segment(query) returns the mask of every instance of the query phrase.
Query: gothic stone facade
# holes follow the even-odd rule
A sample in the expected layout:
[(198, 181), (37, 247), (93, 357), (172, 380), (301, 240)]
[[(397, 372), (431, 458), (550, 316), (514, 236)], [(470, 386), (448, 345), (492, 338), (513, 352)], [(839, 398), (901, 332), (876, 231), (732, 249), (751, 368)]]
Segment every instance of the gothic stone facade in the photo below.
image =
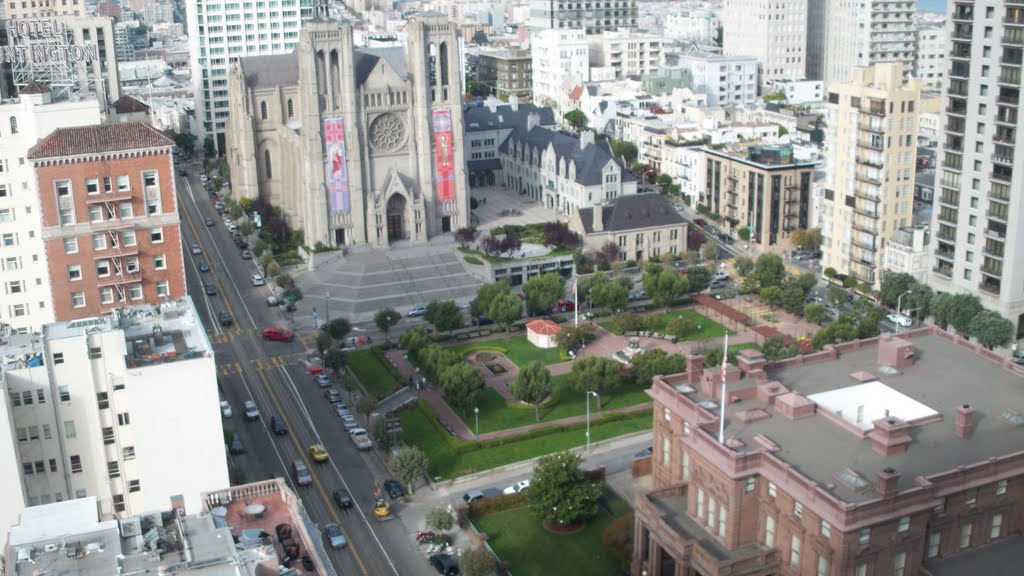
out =
[(315, 21), (304, 26), (295, 52), (287, 55), (243, 58), (233, 65), (228, 81), (231, 120), (227, 138), (233, 191), (242, 197), (265, 199), (282, 210), (293, 229), (304, 229), (306, 244), (387, 246), (399, 239), (419, 243), (469, 224), (469, 204), (463, 148), (461, 84), (456, 27), (442, 16), (422, 16), (408, 24), (408, 46), (368, 49), (353, 47), (352, 29), (347, 25)]

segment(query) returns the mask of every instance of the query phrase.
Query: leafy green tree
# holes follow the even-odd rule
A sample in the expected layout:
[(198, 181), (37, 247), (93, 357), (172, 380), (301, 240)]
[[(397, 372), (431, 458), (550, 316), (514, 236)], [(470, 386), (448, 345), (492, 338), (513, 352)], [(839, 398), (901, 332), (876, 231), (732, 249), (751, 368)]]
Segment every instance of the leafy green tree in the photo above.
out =
[(481, 546), (478, 546), (465, 550), (459, 560), (459, 567), (462, 573), (466, 576), (491, 576), (495, 571), (497, 566), (495, 558), (491, 553)]
[[(583, 393), (594, 391), (602, 395), (615, 390), (621, 386), (623, 380), (621, 364), (612, 358), (595, 356), (591, 356), (575, 361), (567, 378), (567, 384), (576, 391)], [(601, 401), (599, 396), (597, 407), (600, 411)]]
[(826, 291), (826, 299), (834, 308), (838, 309), (849, 300), (849, 293), (842, 287), (835, 285), (829, 285)]
[(949, 319), (949, 323), (962, 335), (970, 335), (971, 321), (982, 312), (983, 308), (978, 297), (973, 295), (963, 294), (955, 294), (953, 298), (952, 312)]
[(652, 348), (633, 357), (630, 366), (630, 371), (633, 378), (638, 384), (649, 386), (654, 376), (658, 375), (677, 374), (686, 371), (686, 358), (679, 354), (669, 354), (660, 348)]
[[(471, 302), (470, 307), (471, 314), (475, 317), (487, 316), (492, 302), (496, 298), (511, 291), (510, 286), (504, 282), (496, 282), (481, 286), (478, 290), (476, 298)], [(496, 320), (492, 317), (491, 320)]]
[(746, 242), (750, 240), (751, 234), (749, 227), (741, 227), (737, 232), (738, 238), (743, 241)]
[(934, 294), (929, 303), (929, 307), (937, 324), (942, 328), (946, 329), (949, 323), (953, 313), (953, 307), (955, 303), (953, 299), (953, 295), (948, 293), (939, 292)]
[(643, 282), (644, 290), (655, 306), (667, 308), (673, 302), (687, 292), (689, 288), (689, 284), (685, 276), (680, 275), (657, 264), (650, 264), (645, 269), (643, 276)]
[(424, 319), (435, 327), (440, 332), (447, 332), (451, 333), (454, 329), (461, 328), (464, 321), (462, 312), (458, 305), (452, 300), (442, 301), (435, 300), (430, 302), (424, 315)]
[(337, 342), (342, 342), (351, 331), (351, 323), (345, 318), (339, 317), (331, 320), (326, 326), (325, 331)]
[(588, 128), (589, 120), (584, 112), (578, 109), (567, 112), (563, 117), (565, 121), (572, 129), (578, 133)]
[(805, 320), (813, 324), (820, 324), (824, 322), (828, 319), (828, 315), (823, 305), (817, 302), (813, 302), (805, 305), (803, 309), (803, 315)]
[(204, 156), (209, 159), (216, 155), (216, 146), (214, 141), (212, 137), (208, 136), (204, 140), (203, 144), (204, 146)]
[(803, 273), (790, 279), (790, 284), (799, 288), (805, 297), (809, 295), (817, 285), (818, 278), (813, 273)]
[(463, 358), (459, 353), (449, 348), (443, 348), (432, 343), (431, 345), (420, 351), (417, 357), (420, 369), (427, 378), (432, 381), (439, 381), (442, 375), (446, 369), (454, 365), (462, 363)]
[(593, 305), (606, 308), (613, 311), (623, 310), (628, 304), (629, 300), (629, 290), (621, 284), (617, 282), (605, 282), (595, 287), (591, 292), (591, 301)]
[(712, 280), (712, 273), (706, 266), (689, 267), (686, 271), (686, 277), (689, 284), (689, 293), (697, 293), (701, 292), (709, 287)]
[(490, 43), (489, 39), (486, 33), (482, 30), (478, 30), (473, 33), (471, 43), (479, 45), (485, 45)]
[(526, 298), (526, 306), (532, 315), (549, 312), (565, 295), (565, 279), (557, 273), (547, 273), (532, 277), (523, 284), (522, 291)]
[(428, 511), (425, 520), (427, 527), (438, 532), (446, 532), (450, 530), (454, 527), (454, 519), (452, 513), (442, 507), (435, 507)]
[(821, 350), (825, 345), (841, 343), (854, 340), (858, 338), (858, 327), (846, 320), (838, 320), (831, 323), (826, 327), (818, 331), (812, 338), (812, 347), (816, 350)]
[(797, 285), (788, 285), (782, 289), (781, 300), (782, 307), (788, 312), (792, 314), (798, 314), (802, 312), (806, 296), (804, 291)]
[(875, 337), (880, 334), (879, 323), (885, 316), (885, 310), (872, 307), (862, 313), (857, 324), (858, 338), (862, 339)]
[(741, 277), (747, 276), (755, 270), (756, 264), (752, 258), (745, 256), (739, 256), (732, 262), (737, 274)]
[(788, 358), (796, 356), (799, 352), (799, 347), (795, 344), (786, 345), (784, 337), (780, 335), (774, 335), (767, 338), (762, 346), (762, 350), (767, 360), (772, 361), (782, 360)]
[(390, 307), (386, 307), (378, 311), (374, 317), (374, 322), (377, 327), (385, 333), (386, 339), (390, 339), (390, 329), (399, 323), (401, 316), (399, 312)]
[(550, 371), (541, 362), (532, 362), (521, 370), (515, 381), (509, 385), (509, 390), (513, 397), (525, 403), (533, 405), (535, 412), (535, 421), (539, 421), (539, 405), (552, 394), (553, 388)]
[(778, 286), (767, 286), (761, 288), (759, 295), (763, 304), (769, 306), (773, 309), (783, 303), (783, 289)]
[(599, 483), (586, 478), (579, 469), (582, 457), (567, 451), (541, 457), (535, 467), (530, 489), (525, 493), (530, 510), (545, 523), (564, 526), (576, 525), (594, 518), (599, 513), (598, 500), (601, 494), (601, 487)]
[(399, 347), (405, 350), (410, 359), (416, 361), (420, 352), (433, 344), (433, 341), (422, 326), (418, 326), (401, 334), (399, 338)]
[(177, 147), (187, 154), (191, 154), (193, 152), (197, 139), (195, 135), (185, 132), (187, 133), (175, 133), (174, 140)]
[(595, 340), (596, 334), (593, 325), (589, 324), (583, 324), (579, 326), (563, 325), (560, 333), (556, 335), (556, 341), (560, 347), (566, 350), (575, 350)]
[[(879, 292), (879, 301), (883, 304), (890, 307), (895, 308), (900, 295), (910, 290), (912, 286), (918, 284), (915, 278), (911, 275), (907, 273), (897, 272), (888, 272), (883, 275)], [(909, 294), (902, 299), (904, 303)]]
[(498, 296), (491, 302), (486, 316), (506, 329), (506, 339), (509, 337), (511, 324), (520, 319), (522, 315), (522, 304), (517, 296), (511, 292), (507, 292)]
[(639, 151), (636, 145), (630, 142), (623, 140), (612, 140), (611, 143), (612, 150), (616, 157), (620, 157), (624, 158), (626, 165), (629, 166), (636, 162)]
[(701, 248), (701, 254), (705, 262), (706, 261), (711, 261), (717, 259), (718, 251), (718, 245), (716, 241), (712, 240), (706, 241)]
[(756, 260), (754, 273), (760, 286), (760, 287), (775, 286), (780, 286), (785, 278), (785, 266), (780, 256), (773, 253), (763, 253)]
[(414, 488), (413, 483), (418, 479), (422, 478), (427, 474), (429, 467), (429, 461), (425, 453), (419, 448), (415, 446), (405, 446), (399, 450), (389, 462), (389, 466), (396, 479), (406, 485), (409, 494), (414, 494)]
[(842, 281), (842, 285), (846, 288), (856, 288), (858, 284), (858, 280), (852, 276), (846, 276)]
[(328, 333), (322, 331), (317, 333), (316, 342), (316, 347), (322, 359), (323, 359), (324, 353), (331, 349), (334, 345), (334, 341)]
[(360, 399), (356, 406), (357, 413), (363, 415), (368, 424), (369, 421), (369, 416), (377, 409), (378, 403), (377, 399), (367, 394)]
[(325, 352), (323, 360), (324, 365), (327, 369), (331, 370), (337, 375), (345, 365), (346, 362), (344, 353), (340, 350), (336, 348), (332, 348)]
[(463, 415), (468, 414), (478, 402), (479, 394), (483, 391), (485, 384), (477, 368), (467, 363), (461, 362), (443, 369), (438, 380), (443, 390), (445, 402), (450, 405), (453, 409)]
[(635, 313), (623, 313), (615, 319), (615, 323), (619, 330), (624, 333), (633, 332), (637, 332), (646, 330), (650, 322), (649, 318)]
[(1013, 337), (1014, 326), (1012, 322), (996, 312), (988, 310), (983, 310), (974, 317), (970, 324), (970, 333), (981, 344), (990, 350), (997, 346), (1004, 346), (1010, 343)]
[(826, 267), (823, 273), (826, 277), (830, 279), (834, 279), (839, 275), (835, 268), (831, 267)]
[(593, 293), (594, 289), (611, 281), (607, 273), (597, 272), (589, 275), (579, 277), (577, 281), (577, 289), (579, 301), (592, 301)]
[(378, 418), (371, 423), (370, 434), (376, 448), (383, 454), (391, 453), (391, 449), (399, 444), (399, 433), (388, 429), (387, 418)]

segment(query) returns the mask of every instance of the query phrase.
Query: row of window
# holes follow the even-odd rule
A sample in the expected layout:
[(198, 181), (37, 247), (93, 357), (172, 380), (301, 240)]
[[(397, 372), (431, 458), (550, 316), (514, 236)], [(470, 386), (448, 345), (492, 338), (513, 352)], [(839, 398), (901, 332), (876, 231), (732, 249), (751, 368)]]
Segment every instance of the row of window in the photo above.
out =
[[(104, 259), (95, 261), (96, 277), (103, 278), (111, 276), (111, 260)], [(135, 274), (141, 271), (138, 256), (129, 256), (124, 259), (124, 272), (128, 274)], [(82, 268), (80, 264), (67, 265), (68, 277), (70, 281), (74, 282), (83, 280)], [(167, 266), (167, 260), (166, 255), (160, 254), (152, 257), (152, 265), (154, 271), (166, 270)], [(114, 260), (114, 268), (120, 267), (120, 260)]]
[[(115, 292), (119, 302), (123, 302), (127, 300), (137, 301), (143, 299), (143, 292), (141, 283), (134, 283), (129, 285), (126, 292), (120, 287), (102, 287), (98, 289), (98, 294), (100, 305), (110, 305), (115, 303)], [(85, 291), (71, 292), (71, 303), (73, 308), (83, 308), (88, 305)], [(156, 291), (156, 296), (161, 298), (170, 297), (169, 281), (163, 280), (155, 283)]]

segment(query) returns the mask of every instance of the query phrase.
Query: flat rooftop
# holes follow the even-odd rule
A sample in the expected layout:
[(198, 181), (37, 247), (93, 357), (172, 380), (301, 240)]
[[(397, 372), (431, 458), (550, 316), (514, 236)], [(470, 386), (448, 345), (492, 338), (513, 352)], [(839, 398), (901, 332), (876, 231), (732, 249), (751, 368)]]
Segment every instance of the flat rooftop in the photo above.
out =
[[(1024, 389), (1021, 379), (988, 360), (931, 332), (909, 338), (915, 349), (914, 364), (901, 370), (878, 365), (878, 345), (840, 353), (836, 360), (769, 371), (768, 378), (805, 397), (817, 398), (819, 411), (830, 405), (848, 423), (845, 428), (820, 412), (793, 421), (756, 398), (729, 403), (726, 413), (725, 439), (740, 439), (746, 445), (733, 450), (741, 455), (764, 449), (757, 437), (761, 436), (780, 448), (772, 454), (843, 501), (854, 503), (877, 498), (874, 489), (853, 490), (847, 470), (852, 470), (873, 488), (877, 473), (890, 466), (900, 473), (899, 490), (911, 488), (916, 477), (924, 477), (1024, 450), (1024, 426), (1014, 426), (1000, 416), (1010, 410), (1024, 415)], [(862, 423), (889, 416), (925, 422), (910, 428), (911, 441), (905, 452), (884, 457), (872, 449), (872, 440), (853, 431), (865, 429)], [(974, 410), (974, 432), (965, 439), (956, 435), (957, 408), (968, 403)], [(685, 395), (698, 403), (705, 402), (710, 413), (718, 416), (717, 400), (702, 396), (699, 388)], [(736, 413), (759, 408), (769, 417), (742, 421)], [(752, 379), (729, 385), (730, 392), (753, 384)]]

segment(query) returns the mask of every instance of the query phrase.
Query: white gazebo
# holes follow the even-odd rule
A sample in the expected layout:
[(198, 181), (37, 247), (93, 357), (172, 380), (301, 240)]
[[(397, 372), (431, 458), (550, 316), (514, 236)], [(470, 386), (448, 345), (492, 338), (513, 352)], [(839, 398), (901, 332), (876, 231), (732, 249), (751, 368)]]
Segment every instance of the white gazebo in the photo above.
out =
[(557, 347), (556, 337), (561, 331), (561, 327), (556, 323), (550, 320), (544, 319), (538, 319), (527, 324), (527, 335), (528, 341), (540, 348), (553, 348)]

